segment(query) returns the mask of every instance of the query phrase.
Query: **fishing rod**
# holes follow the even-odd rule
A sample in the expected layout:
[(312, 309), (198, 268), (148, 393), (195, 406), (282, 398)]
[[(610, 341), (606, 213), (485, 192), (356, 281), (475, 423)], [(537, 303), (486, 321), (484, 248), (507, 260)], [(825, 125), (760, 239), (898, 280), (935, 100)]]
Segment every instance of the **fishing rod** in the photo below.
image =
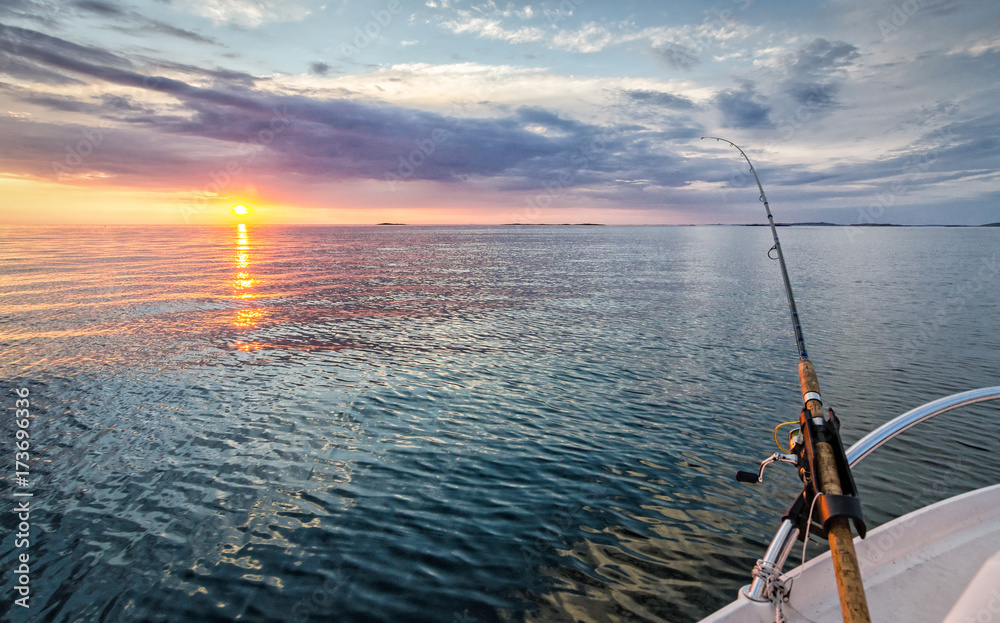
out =
[[(773, 217), (759, 177), (750, 159), (738, 145), (726, 139), (713, 136), (702, 136), (727, 143), (738, 150), (753, 174), (760, 191), (759, 200), (764, 204), (774, 243), (768, 254), (775, 251), (780, 266), (793, 327), (799, 361), (798, 367), (803, 403), (798, 433), (789, 436), (792, 453), (776, 453), (761, 463), (756, 474), (742, 471), (737, 473), (737, 480), (750, 483), (761, 482), (766, 465), (775, 462), (786, 462), (796, 465), (805, 487), (785, 514), (783, 528), (788, 530), (797, 529), (805, 542), (810, 531), (829, 540), (844, 623), (867, 623), (871, 621), (850, 526), (852, 520), (862, 539), (866, 532), (860, 501), (840, 436), (840, 423), (832, 409), (824, 412), (821, 394), (814, 366), (809, 359), (788, 273)], [(788, 553), (770, 552), (754, 568), (754, 582), (748, 595), (752, 599), (758, 595), (775, 604), (779, 619), (783, 618), (781, 604), (790, 590), (780, 581), (778, 568), (768, 556), (779, 557)]]
[(797, 349), (801, 361), (808, 361), (803, 334), (786, 265), (777, 232), (776, 226), (763, 188), (755, 169), (752, 163), (743, 150), (735, 143), (719, 137), (706, 136), (701, 139), (710, 138), (728, 143), (737, 149), (749, 165), (749, 170), (755, 177), (760, 193), (759, 200), (763, 201), (775, 245), (770, 250), (776, 250), (789, 307)]

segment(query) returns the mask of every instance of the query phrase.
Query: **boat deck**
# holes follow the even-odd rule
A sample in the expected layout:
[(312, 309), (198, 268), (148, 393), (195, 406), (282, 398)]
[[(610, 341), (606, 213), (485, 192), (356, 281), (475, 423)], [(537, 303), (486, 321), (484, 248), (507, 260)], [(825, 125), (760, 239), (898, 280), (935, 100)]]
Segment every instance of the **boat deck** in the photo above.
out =
[[(865, 540), (854, 539), (873, 621), (941, 622), (956, 623), (967, 620), (1000, 620), (1000, 484), (954, 497), (908, 514), (871, 531)], [(842, 620), (831, 557), (828, 552), (801, 566), (801, 577), (795, 580), (790, 599), (783, 609), (789, 622), (827, 623)], [(741, 596), (739, 600), (705, 619), (702, 623), (744, 622), (774, 622), (774, 606), (749, 601)], [(783, 579), (799, 576), (800, 568), (784, 574)]]

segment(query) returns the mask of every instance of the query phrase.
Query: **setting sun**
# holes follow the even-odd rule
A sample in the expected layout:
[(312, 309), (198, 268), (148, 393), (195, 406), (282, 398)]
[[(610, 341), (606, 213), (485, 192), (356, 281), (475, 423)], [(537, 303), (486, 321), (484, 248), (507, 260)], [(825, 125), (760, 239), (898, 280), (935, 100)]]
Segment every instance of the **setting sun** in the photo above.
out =
[(235, 205), (232, 209), (235, 214), (240, 215), (246, 215), (249, 213), (249, 209), (243, 205)]

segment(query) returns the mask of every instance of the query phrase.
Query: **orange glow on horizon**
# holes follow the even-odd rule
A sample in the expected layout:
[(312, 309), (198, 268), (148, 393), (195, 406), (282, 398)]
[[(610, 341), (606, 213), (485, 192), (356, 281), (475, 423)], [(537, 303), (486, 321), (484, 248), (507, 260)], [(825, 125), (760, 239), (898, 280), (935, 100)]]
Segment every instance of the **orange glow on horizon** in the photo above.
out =
[[(688, 206), (674, 206), (663, 211), (636, 209), (613, 209), (595, 206), (555, 206), (543, 209), (528, 209), (522, 196), (504, 193), (460, 193), (445, 196), (439, 184), (412, 183), (390, 194), (381, 182), (329, 184), (292, 191), (279, 187), (256, 187), (225, 196), (193, 196), (189, 189), (139, 188), (101, 184), (72, 184), (0, 173), (0, 224), (9, 225), (227, 225), (243, 223), (249, 226), (275, 224), (298, 225), (373, 225), (384, 221), (412, 225), (488, 225), (521, 222), (563, 223), (568, 222), (595, 222), (609, 224), (674, 224), (706, 222), (706, 217)], [(237, 205), (247, 208), (247, 215), (237, 214), (234, 209)]]

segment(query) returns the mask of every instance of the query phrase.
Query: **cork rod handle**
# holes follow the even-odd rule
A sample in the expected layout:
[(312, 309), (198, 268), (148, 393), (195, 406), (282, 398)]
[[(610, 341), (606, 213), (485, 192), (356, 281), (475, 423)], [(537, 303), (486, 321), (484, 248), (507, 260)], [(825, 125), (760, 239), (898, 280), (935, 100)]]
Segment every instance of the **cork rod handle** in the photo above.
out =
[[(840, 599), (844, 623), (871, 623), (871, 619), (848, 518), (841, 517), (832, 519), (828, 536)], [(816, 449), (819, 472), (818, 476), (820, 489), (824, 494), (839, 495), (843, 493), (832, 447), (826, 443), (816, 443)], [(799, 361), (800, 383), (803, 395), (820, 394), (818, 381), (813, 364), (807, 359)], [(806, 407), (812, 418), (824, 418), (823, 405), (818, 399), (811, 399), (806, 402)]]

